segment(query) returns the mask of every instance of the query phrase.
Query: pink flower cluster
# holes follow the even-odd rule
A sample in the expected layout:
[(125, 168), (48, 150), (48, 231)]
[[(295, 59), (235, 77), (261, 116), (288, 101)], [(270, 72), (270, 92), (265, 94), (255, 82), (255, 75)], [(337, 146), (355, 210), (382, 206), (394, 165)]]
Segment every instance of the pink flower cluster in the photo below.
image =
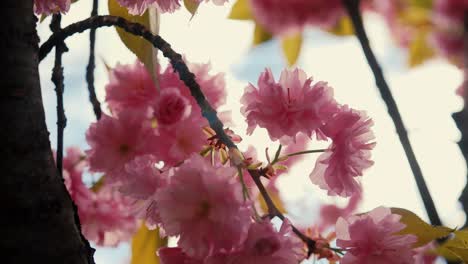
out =
[[(180, 0), (117, 0), (121, 5), (127, 8), (130, 14), (137, 15), (141, 15), (152, 5), (156, 7), (159, 11), (163, 13), (167, 13), (167, 12), (171, 13), (180, 8), (181, 4), (180, 5)], [(222, 5), (229, 0), (212, 0), (217, 5)], [(203, 2), (203, 0), (187, 0), (199, 3)], [(211, 0), (206, 0), (207, 2)]]
[(405, 228), (405, 225), (399, 221), (402, 216), (391, 213), (389, 208), (379, 207), (366, 214), (357, 216), (351, 216), (346, 219), (340, 218), (336, 224), (337, 240), (337, 245), (347, 251), (339, 263), (348, 264), (371, 264), (375, 263), (384, 264), (411, 264), (415, 263), (414, 257), (415, 253), (411, 247), (417, 240), (416, 236), (412, 235), (397, 235), (398, 232)]
[(464, 49), (464, 42), (463, 38), (464, 30), (464, 15), (468, 10), (468, 1), (464, 0), (436, 0), (434, 3), (434, 8), (433, 23), (435, 27), (433, 31), (433, 39), (436, 47), (441, 55), (447, 58), (460, 67), (463, 67)]
[(120, 242), (129, 240), (136, 230), (137, 226), (137, 219), (130, 213), (130, 200), (114, 190), (113, 188), (105, 183), (95, 191), (90, 190), (83, 182), (82, 177), (86, 162), (84, 154), (76, 147), (67, 148), (67, 154), (63, 161), (64, 170), (63, 175), (67, 189), (78, 208), (78, 214), (80, 218), (83, 233), (86, 238), (101, 246), (115, 246)]
[(211, 255), (203, 259), (197, 259), (189, 256), (181, 248), (163, 248), (158, 251), (162, 264), (184, 263), (191, 264), (226, 264), (254, 264), (258, 263), (279, 264), (297, 264), (305, 258), (305, 253), (302, 242), (293, 234), (290, 224), (286, 219), (279, 230), (277, 232), (270, 222), (264, 221), (251, 224), (246, 238), (243, 243), (227, 252), (223, 252)]
[(360, 191), (360, 184), (355, 178), (362, 175), (363, 171), (374, 163), (370, 160), (371, 150), (375, 144), (371, 142), (374, 138), (373, 134), (370, 128), (373, 124), (372, 120), (366, 117), (365, 113), (351, 109), (347, 105), (342, 106), (337, 103), (333, 97), (333, 90), (324, 82), (318, 82), (312, 85), (312, 79), (307, 77), (301, 69), (283, 70), (279, 82), (275, 81), (271, 72), (268, 68), (260, 76), (258, 80), (258, 88), (251, 84), (246, 88), (241, 100), (242, 105), (241, 112), (245, 117), (248, 124), (247, 134), (251, 134), (257, 126), (266, 128), (272, 140), (280, 140), (284, 145), (295, 141), (297, 136), (302, 134), (311, 137), (315, 134), (318, 139), (331, 139), (333, 143), (318, 159), (315, 167), (310, 176), (311, 180), (321, 188), (327, 190), (329, 195), (350, 196)]
[(290, 0), (286, 1), (282, 0), (250, 0), (250, 4), (252, 8), (256, 21), (264, 27), (270, 32), (276, 35), (286, 34), (301, 31), (305, 26), (312, 25), (320, 26), (326, 28), (334, 26), (345, 13), (340, 0), (329, 0), (325, 1), (321, 0)]
[(59, 12), (64, 13), (68, 12), (69, 9), (71, 4), (71, 0), (34, 0), (34, 13), (38, 15), (49, 15), (53, 13), (57, 13)]

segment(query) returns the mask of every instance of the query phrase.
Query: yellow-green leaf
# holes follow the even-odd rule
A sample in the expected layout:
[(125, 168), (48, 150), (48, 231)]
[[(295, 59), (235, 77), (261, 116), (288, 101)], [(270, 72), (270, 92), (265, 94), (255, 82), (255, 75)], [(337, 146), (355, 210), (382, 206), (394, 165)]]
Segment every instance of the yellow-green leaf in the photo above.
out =
[(184, 5), (187, 11), (188, 11), (192, 14), (192, 18), (194, 16), (197, 11), (199, 6), (201, 2), (196, 1), (192, 0), (184, 0)]
[(253, 45), (255, 46), (270, 40), (272, 39), (272, 34), (266, 31), (263, 27), (256, 23), (255, 25), (253, 41)]
[(300, 53), (303, 40), (302, 33), (298, 33), (293, 35), (287, 36), (282, 39), (282, 46), (283, 52), (287, 60), (289, 66), (295, 64), (298, 58)]
[[(278, 191), (271, 191), (273, 192), (269, 192), (269, 194), (271, 198), (275, 205), (282, 214), (286, 214), (286, 210), (280, 196)], [(260, 207), (264, 213), (268, 212), (268, 208), (266, 203), (262, 196), (260, 194), (258, 199), (260, 204)]]
[(466, 248), (448, 247), (448, 249), (456, 255), (459, 259), (465, 263), (468, 262), (468, 249)]
[(250, 6), (248, 2), (250, 0), (238, 0), (233, 6), (229, 15), (228, 18), (238, 20), (253, 20), (253, 16), (252, 13)]
[(105, 176), (103, 174), (99, 180), (92, 185), (90, 189), (91, 189), (91, 191), (95, 192), (95, 193), (99, 191), (104, 184), (104, 180)]
[(402, 217), (400, 221), (406, 225), (405, 229), (399, 232), (399, 234), (412, 234), (418, 237), (418, 241), (412, 247), (419, 247), (424, 245), (436, 239), (448, 236), (454, 230), (447, 227), (441, 226), (433, 226), (429, 224), (424, 221), (414, 213), (408, 210), (400, 208), (391, 208), (392, 213), (395, 214), (401, 215)]
[[(143, 62), (146, 67), (151, 74), (154, 71), (153, 60), (153, 46), (147, 41), (140, 37), (134, 36), (130, 34), (119, 28), (116, 29), (120, 38), (127, 48), (134, 53), (141, 62)], [(132, 22), (140, 23), (149, 29), (151, 28), (149, 17), (149, 12), (147, 11), (141, 16), (135, 16), (128, 13), (127, 9), (123, 7), (115, 0), (108, 0), (109, 14), (115, 16), (119, 16), (124, 18)]]
[(428, 32), (424, 31), (418, 31), (412, 40), (409, 46), (409, 50), (408, 65), (412, 67), (418, 66), (427, 60), (433, 57), (435, 54), (433, 49), (428, 42)]
[(353, 27), (351, 19), (349, 17), (345, 16), (339, 20), (335, 26), (327, 30), (328, 32), (338, 36), (346, 36), (353, 35), (354, 33), (354, 27)]
[(159, 258), (156, 254), (158, 248), (167, 246), (167, 238), (162, 238), (159, 233), (158, 229), (153, 230), (149, 230), (144, 223), (137, 232), (132, 239), (131, 248), (132, 253), (131, 260), (130, 264), (160, 264)]

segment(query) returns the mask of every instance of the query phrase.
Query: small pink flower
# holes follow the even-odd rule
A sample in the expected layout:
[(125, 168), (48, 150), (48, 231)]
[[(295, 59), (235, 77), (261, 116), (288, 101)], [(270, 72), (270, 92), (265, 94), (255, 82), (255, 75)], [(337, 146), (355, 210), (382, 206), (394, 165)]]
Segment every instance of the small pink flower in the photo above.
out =
[(337, 241), (337, 245), (347, 251), (339, 263), (346, 264), (372, 264), (376, 263), (383, 264), (414, 264), (412, 246), (417, 240), (416, 236), (412, 235), (397, 235), (395, 234), (405, 228), (405, 224), (399, 222), (401, 216), (396, 214), (392, 214), (389, 208), (379, 207), (366, 214), (357, 216), (352, 216), (346, 219), (341, 218), (336, 222)]
[[(187, 63), (187, 65), (192, 73), (196, 76), (196, 80), (208, 101), (214, 108), (217, 108), (226, 102), (226, 89), (225, 85), (224, 74), (218, 73), (213, 75), (209, 74), (211, 67), (210, 63), (205, 64)], [(160, 83), (161, 89), (172, 87), (177, 87), (182, 95), (189, 99), (192, 105), (192, 111), (197, 114), (200, 113), (200, 109), (191, 95), (189, 88), (181, 81), (177, 72), (176, 73), (170, 64), (160, 75)]]
[(158, 250), (158, 255), (162, 264), (202, 264), (203, 262), (199, 260), (192, 258), (188, 256), (183, 252), (181, 248), (170, 248), (166, 247)]
[(95, 194), (91, 198), (86, 207), (78, 205), (78, 211), (82, 227), (83, 233), (87, 239), (94, 241), (98, 246), (117, 246), (120, 242), (129, 241), (138, 228), (138, 220), (131, 214), (130, 207), (130, 200), (116, 192), (109, 186), (104, 186)]
[(255, 17), (258, 22), (269, 31), (275, 35), (301, 31), (306, 25), (315, 25), (323, 27), (329, 27), (335, 25), (337, 22), (345, 13), (340, 0), (290, 0), (286, 1), (282, 0), (249, 0)]
[(205, 134), (203, 131), (203, 127), (207, 125), (207, 122), (200, 114), (196, 115), (195, 114), (168, 127), (160, 127), (158, 131), (159, 134), (155, 140), (157, 151), (156, 156), (165, 163), (166, 166), (173, 166), (188, 158), (191, 154), (200, 152), (208, 142)]
[(131, 211), (137, 218), (144, 219), (150, 229), (154, 229), (160, 221), (159, 220), (159, 213), (155, 205), (155, 197), (157, 190), (167, 185), (167, 175), (160, 172), (156, 167), (156, 158), (151, 155), (143, 155), (136, 158), (125, 165), (125, 178), (122, 179), (118, 190), (124, 195), (133, 200), (131, 204)]
[(312, 85), (312, 79), (307, 77), (304, 71), (297, 69), (290, 71), (285, 69), (282, 73), (279, 82), (275, 81), (270, 69), (266, 69), (260, 76), (258, 82), (258, 89), (251, 84), (246, 88), (244, 94), (241, 99), (242, 106), (241, 111), (245, 117), (248, 124), (247, 134), (251, 134), (257, 126), (267, 129), (269, 135), (272, 140), (280, 139), (284, 143), (288, 143), (295, 140), (298, 133), (302, 132), (310, 137), (315, 133), (318, 138), (324, 138), (321, 128), (333, 115), (338, 109), (337, 104), (333, 98), (333, 90), (324, 82), (318, 82)]
[(67, 154), (64, 159), (64, 177), (66, 185), (72, 199), (77, 206), (83, 233), (86, 238), (101, 246), (116, 246), (119, 242), (128, 241), (136, 230), (137, 224), (136, 218), (131, 214), (130, 207), (130, 200), (122, 196), (116, 192), (106, 183), (96, 193), (89, 189), (83, 182), (82, 177), (83, 167), (85, 163), (83, 160), (83, 155), (79, 149), (75, 147), (67, 149)]
[(109, 179), (116, 180), (124, 173), (123, 169), (126, 163), (132, 160), (137, 156), (151, 153), (155, 142), (153, 132), (149, 127), (145, 125), (141, 117), (124, 112), (117, 119), (103, 114), (100, 120), (92, 124), (86, 133), (86, 139), (91, 148), (86, 151), (90, 168), (94, 172), (104, 172)]
[(235, 169), (226, 167), (214, 168), (198, 154), (194, 154), (175, 171), (169, 185), (157, 192), (156, 197), (157, 205), (161, 219), (162, 225), (168, 235), (173, 236), (181, 236), (178, 244), (190, 257), (202, 258), (212, 253), (224, 250), (229, 250), (240, 243), (245, 236), (250, 224), (250, 208), (243, 199), (240, 184), (234, 179)]
[(71, 0), (34, 0), (34, 13), (38, 15), (49, 15), (53, 13), (59, 13), (57, 12), (65, 13), (69, 11)]
[(333, 204), (323, 205), (320, 208), (320, 220), (318, 226), (319, 231), (323, 231), (330, 227), (335, 225), (336, 222), (340, 217), (345, 218), (351, 215), (356, 209), (358, 205), (362, 199), (362, 192), (356, 192), (349, 200), (347, 205), (344, 207), (339, 207)]
[(414, 257), (414, 264), (435, 264), (438, 257), (435, 253), (436, 247), (433, 243), (429, 243), (424, 246), (416, 248), (413, 250), (415, 254)]
[(233, 252), (223, 255), (214, 256), (206, 261), (209, 264), (225, 264), (223, 263), (236, 264), (295, 264), (300, 263), (305, 257), (304, 245), (301, 241), (292, 231), (291, 225), (288, 220), (284, 221), (279, 231), (276, 231), (275, 229), (269, 221), (265, 220), (265, 221), (258, 223), (251, 224), (247, 237), (242, 246)]
[(154, 106), (154, 116), (156, 117), (158, 125), (165, 126), (169, 126), (174, 124), (186, 118), (190, 114), (191, 110), (191, 106), (189, 100), (182, 96), (177, 88), (166, 88), (161, 91), (157, 100)]
[(141, 62), (137, 61), (132, 65), (118, 65), (110, 71), (110, 82), (106, 86), (106, 101), (113, 114), (117, 114), (123, 111), (134, 110), (144, 112), (148, 107), (157, 97), (157, 90), (151, 77), (144, 65)]
[(135, 15), (142, 15), (146, 10), (148, 8), (152, 5), (156, 6), (160, 12), (164, 13), (168, 12), (171, 13), (173, 12), (180, 7), (180, 0), (118, 0), (119, 4), (123, 6), (127, 8), (128, 8), (129, 13)]
[(341, 111), (334, 116), (322, 129), (323, 133), (333, 141), (332, 145), (318, 158), (314, 169), (310, 175), (312, 182), (321, 188), (328, 191), (328, 195), (338, 195), (344, 197), (348, 197), (361, 190), (360, 183), (354, 178), (363, 175), (363, 170), (368, 168), (374, 163), (370, 159), (372, 150), (376, 143), (370, 143), (374, 138), (373, 132), (369, 129), (373, 124), (372, 120), (366, 117), (365, 113), (354, 110), (344, 105)]
[(463, 68), (464, 40), (463, 42), (464, 28), (463, 23), (464, 19), (464, 15), (468, 10), (468, 1), (464, 0), (436, 0), (434, 3), (433, 23), (435, 27), (432, 31), (432, 39), (439, 53), (451, 61), (456, 65)]

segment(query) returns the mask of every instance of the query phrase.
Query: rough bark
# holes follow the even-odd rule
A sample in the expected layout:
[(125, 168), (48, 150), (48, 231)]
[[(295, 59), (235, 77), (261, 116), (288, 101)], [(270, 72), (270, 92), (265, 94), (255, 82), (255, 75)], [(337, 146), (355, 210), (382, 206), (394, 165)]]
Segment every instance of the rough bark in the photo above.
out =
[(0, 11), (3, 23), (0, 29), (0, 57), (2, 61), (0, 68), (2, 75), (0, 79), (0, 131), (1, 145), (0, 150), (1, 170), (0, 179), (2, 208), (0, 222), (0, 247), (3, 253), (1, 259), (1, 263), (90, 263), (91, 250), (80, 234), (71, 200), (54, 164), (49, 138), (49, 134), (46, 127), (38, 73), (38, 40), (35, 28), (37, 20), (33, 14), (33, 0), (2, 0)]

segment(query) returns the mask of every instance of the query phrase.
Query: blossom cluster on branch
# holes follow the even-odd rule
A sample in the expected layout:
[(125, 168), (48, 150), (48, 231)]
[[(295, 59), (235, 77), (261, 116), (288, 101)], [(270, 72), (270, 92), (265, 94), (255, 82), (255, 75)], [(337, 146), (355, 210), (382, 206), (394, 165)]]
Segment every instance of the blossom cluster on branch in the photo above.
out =
[[(157, 252), (163, 264), (187, 263), (194, 264), (248, 263), (295, 264), (312, 257), (346, 264), (363, 263), (433, 263), (435, 258), (427, 255), (431, 242), (417, 248), (418, 236), (402, 232), (407, 226), (400, 221), (402, 216), (385, 207), (379, 207), (365, 214), (353, 215), (362, 197), (359, 177), (372, 165), (371, 152), (374, 147), (373, 121), (365, 113), (335, 101), (332, 87), (322, 81), (315, 81), (299, 68), (283, 70), (277, 82), (269, 68), (261, 73), (256, 84), (248, 84), (241, 99), (241, 111), (248, 126), (246, 135), (251, 135), (258, 127), (266, 129), (271, 140), (281, 143), (273, 159), (266, 150), (267, 163), (258, 162), (255, 146), (243, 153), (234, 145), (243, 139), (232, 130), (222, 127), (221, 133), (210, 123), (195, 91), (181, 80), (175, 63), (150, 74), (142, 63), (138, 61), (130, 65), (119, 65), (109, 70), (110, 82), (105, 86), (108, 111), (85, 132), (89, 148), (83, 154), (78, 148), (69, 148), (63, 163), (63, 175), (67, 189), (77, 206), (84, 236), (100, 245), (113, 246), (130, 239), (142, 221), (151, 229), (158, 228), (163, 236), (177, 237), (177, 247), (162, 247)], [(350, 198), (346, 206), (325, 205), (321, 207), (319, 221), (310, 226), (296, 228), (277, 206), (272, 196), (279, 195), (275, 183), (283, 173), (296, 164), (298, 155), (323, 152), (309, 168), (310, 181), (331, 196)], [(345, 11), (341, 1), (267, 0), (250, 0), (253, 12), (260, 24), (274, 34), (281, 35), (301, 30), (309, 24), (331, 29), (344, 17)], [(212, 74), (210, 65), (185, 62), (211, 107), (217, 112), (226, 102), (227, 93), (223, 73)], [(180, 0), (117, 0), (132, 14), (141, 15), (152, 5), (162, 12), (172, 12), (180, 7)], [(435, 3), (438, 13), (436, 20), (462, 24), (464, 13), (443, 1)], [(70, 1), (45, 1), (35, 0), (35, 13), (44, 15), (69, 11)], [(383, 5), (403, 45), (407, 43), (404, 33), (394, 19), (395, 6)], [(103, 176), (93, 187), (86, 186), (83, 181), (84, 170)], [(304, 148), (311, 140), (330, 141), (329, 147), (323, 150), (308, 150)], [(445, 37), (460, 37), (446, 28), (436, 39), (443, 42)], [(441, 48), (455, 54), (458, 42), (448, 48), (440, 43)], [(220, 114), (224, 123), (231, 121), (228, 111)], [(282, 220), (281, 224), (273, 224), (276, 216)], [(226, 0), (212, 0), (216, 4), (223, 4)], [(458, 1), (459, 9), (465, 8), (463, 1)], [(371, 8), (370, 1), (364, 1), (366, 8)], [(198, 5), (203, 0), (192, 0)]]

